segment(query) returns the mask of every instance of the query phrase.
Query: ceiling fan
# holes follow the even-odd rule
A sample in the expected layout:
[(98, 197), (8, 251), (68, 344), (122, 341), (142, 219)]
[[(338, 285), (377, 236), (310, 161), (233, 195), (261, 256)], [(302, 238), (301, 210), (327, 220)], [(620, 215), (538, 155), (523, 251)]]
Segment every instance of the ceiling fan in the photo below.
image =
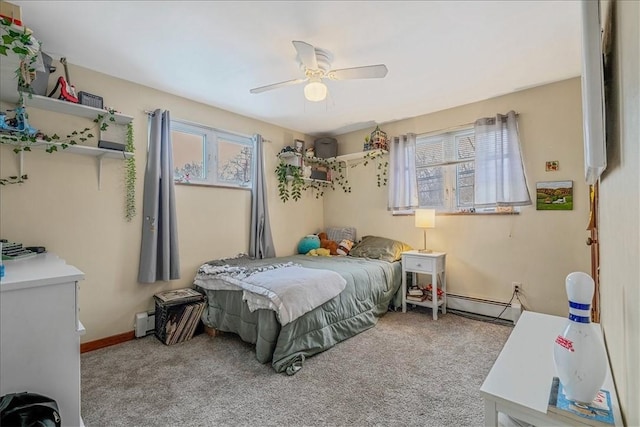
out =
[(325, 99), (327, 94), (327, 86), (321, 81), (324, 79), (337, 80), (342, 80), (372, 78), (381, 78), (385, 77), (388, 71), (387, 67), (383, 64), (365, 66), (332, 70), (331, 68), (332, 54), (327, 50), (315, 47), (303, 41), (292, 41), (293, 45), (297, 52), (299, 62), (304, 72), (305, 78), (294, 79), (251, 89), (249, 93), (256, 94), (286, 86), (308, 82), (304, 89), (306, 99), (313, 101), (321, 101)]

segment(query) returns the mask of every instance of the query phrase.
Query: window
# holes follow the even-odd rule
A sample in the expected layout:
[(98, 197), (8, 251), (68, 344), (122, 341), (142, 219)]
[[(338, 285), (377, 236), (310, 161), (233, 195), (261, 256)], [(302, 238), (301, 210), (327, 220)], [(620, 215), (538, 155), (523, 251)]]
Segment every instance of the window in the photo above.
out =
[(174, 171), (174, 181), (180, 183), (189, 183), (216, 186), (247, 188), (252, 188), (254, 143), (252, 138), (201, 126), (172, 120), (171, 125), (171, 133), (173, 145)]
[(442, 212), (454, 212), (470, 210), (474, 207), (475, 142), (474, 129), (470, 127), (460, 130), (435, 134), (418, 135), (416, 139), (416, 172), (417, 176), (419, 207), (432, 208)]

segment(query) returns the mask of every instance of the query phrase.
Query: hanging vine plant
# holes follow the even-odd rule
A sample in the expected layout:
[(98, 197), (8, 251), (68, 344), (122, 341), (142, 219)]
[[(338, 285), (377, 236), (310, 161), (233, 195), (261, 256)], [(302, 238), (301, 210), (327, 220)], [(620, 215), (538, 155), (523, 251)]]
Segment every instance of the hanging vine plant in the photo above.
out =
[[(125, 216), (127, 221), (131, 221), (136, 214), (135, 197), (136, 169), (134, 156), (133, 155), (125, 161), (125, 185), (126, 189), (125, 208)], [(127, 126), (127, 140), (125, 150), (127, 152), (134, 153), (135, 148), (132, 123), (130, 122)]]
[(311, 190), (315, 193), (316, 198), (322, 197), (327, 188), (334, 190), (339, 186), (346, 193), (352, 193), (352, 188), (347, 178), (346, 169), (360, 165), (366, 166), (372, 161), (376, 166), (376, 179), (378, 187), (386, 186), (388, 182), (388, 161), (383, 159), (385, 151), (373, 150), (363, 155), (359, 161), (351, 161), (347, 164), (343, 161), (332, 158), (326, 159), (311, 157), (313, 158), (304, 157), (303, 161), (307, 166), (324, 167), (330, 172), (330, 180), (304, 179), (301, 175), (303, 168), (291, 165), (283, 161), (279, 163), (275, 171), (277, 176), (279, 195), (282, 201), (286, 202), (291, 198), (296, 201), (301, 197), (302, 191)]
[(278, 188), (280, 199), (284, 202), (288, 201), (290, 197), (295, 201), (300, 200), (305, 184), (302, 176), (302, 172), (300, 167), (280, 162), (276, 168), (275, 172), (278, 180)]
[[(0, 55), (8, 57), (10, 53), (16, 55), (19, 60), (19, 65), (15, 71), (19, 87), (31, 91), (31, 81), (35, 78), (35, 69), (34, 65), (37, 59), (40, 48), (40, 44), (24, 26), (19, 32), (19, 27), (13, 24), (11, 19), (3, 16), (0, 20), (0, 30), (1, 34), (0, 43)], [(20, 101), (22, 101), (22, 93), (20, 93)]]

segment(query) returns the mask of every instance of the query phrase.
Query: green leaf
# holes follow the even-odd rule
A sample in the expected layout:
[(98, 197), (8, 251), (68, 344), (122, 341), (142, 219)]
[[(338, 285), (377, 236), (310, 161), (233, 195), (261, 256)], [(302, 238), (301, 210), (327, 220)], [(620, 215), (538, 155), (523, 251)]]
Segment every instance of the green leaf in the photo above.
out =
[(21, 152), (19, 151), (22, 151), (22, 149), (17, 147), (13, 149), (13, 152), (17, 154)]
[(3, 45), (0, 45), (0, 54), (7, 56), (8, 56), (7, 53), (7, 47)]
[(14, 46), (12, 50), (15, 53), (19, 55), (26, 55), (30, 52), (27, 49), (16, 46)]
[(54, 134), (51, 138), (51, 139), (56, 140), (60, 139), (60, 137), (56, 134)]
[(23, 151), (27, 151), (30, 152), (31, 150), (31, 148), (27, 146), (25, 147), (23, 147)]
[(100, 128), (101, 131), (105, 131), (107, 129), (108, 125), (106, 123), (102, 123), (101, 127)]
[(2, 40), (4, 45), (9, 45), (13, 43), (15, 39), (15, 38), (7, 34), (3, 35), (2, 36)]
[(89, 138), (93, 138), (94, 136), (94, 135), (90, 133), (86, 136)]
[(78, 133), (78, 132), (74, 130), (71, 134), (72, 135), (77, 135)]

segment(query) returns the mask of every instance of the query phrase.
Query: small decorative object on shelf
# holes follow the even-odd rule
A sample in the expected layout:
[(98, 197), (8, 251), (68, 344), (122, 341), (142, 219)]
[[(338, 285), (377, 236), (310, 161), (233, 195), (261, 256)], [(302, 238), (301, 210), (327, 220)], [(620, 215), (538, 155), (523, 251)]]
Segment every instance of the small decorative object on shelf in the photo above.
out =
[(590, 323), (590, 309), (594, 291), (594, 280), (585, 272), (573, 272), (566, 277), (566, 290), (569, 302), (569, 316), (564, 330), (556, 337), (554, 345), (554, 363), (567, 398), (573, 401), (587, 405), (593, 401), (604, 382), (607, 368), (607, 358), (604, 345)]
[(370, 136), (368, 135), (366, 135), (364, 139), (365, 139), (365, 142), (363, 146), (363, 151), (369, 151), (373, 149), (373, 148), (370, 143)]
[(381, 130), (378, 125), (376, 128), (371, 134), (369, 141), (370, 149), (377, 149), (388, 150), (388, 143), (387, 134)]

